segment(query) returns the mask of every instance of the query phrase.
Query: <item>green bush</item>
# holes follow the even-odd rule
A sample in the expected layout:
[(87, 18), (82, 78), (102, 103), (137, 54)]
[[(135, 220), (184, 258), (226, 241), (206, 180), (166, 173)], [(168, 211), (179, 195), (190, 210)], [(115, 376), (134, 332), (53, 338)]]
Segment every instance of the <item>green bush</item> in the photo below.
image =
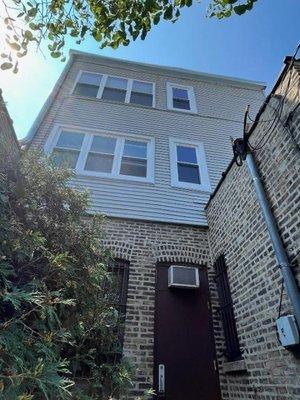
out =
[(7, 400), (56, 399), (105, 399), (118, 397), (131, 383), (132, 368), (126, 360), (116, 356), (120, 351), (118, 332), (120, 317), (115, 306), (115, 291), (106, 289), (116, 284), (109, 269), (110, 256), (102, 245), (103, 233), (103, 218), (98, 215), (87, 217), (88, 193), (73, 190), (68, 183), (72, 180), (72, 172), (64, 169), (58, 169), (42, 156), (32, 153), (27, 153), (0, 175), (0, 398)]

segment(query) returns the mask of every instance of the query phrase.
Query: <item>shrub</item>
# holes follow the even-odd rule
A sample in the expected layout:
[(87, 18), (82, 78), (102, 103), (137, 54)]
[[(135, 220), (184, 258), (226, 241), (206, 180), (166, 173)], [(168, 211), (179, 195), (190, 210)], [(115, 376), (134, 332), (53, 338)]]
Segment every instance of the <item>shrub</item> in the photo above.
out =
[(72, 178), (72, 171), (65, 169), (58, 169), (42, 156), (28, 152), (1, 173), (0, 182), (0, 392), (0, 397), (7, 400), (56, 399), (107, 399), (123, 393), (131, 382), (131, 367), (125, 359), (116, 356), (120, 351), (119, 334), (120, 318), (115, 303), (114, 279), (108, 267), (111, 261), (109, 253), (102, 247), (103, 231), (103, 217), (96, 215), (87, 217), (86, 211), (89, 202), (87, 193), (74, 190), (69, 183)]

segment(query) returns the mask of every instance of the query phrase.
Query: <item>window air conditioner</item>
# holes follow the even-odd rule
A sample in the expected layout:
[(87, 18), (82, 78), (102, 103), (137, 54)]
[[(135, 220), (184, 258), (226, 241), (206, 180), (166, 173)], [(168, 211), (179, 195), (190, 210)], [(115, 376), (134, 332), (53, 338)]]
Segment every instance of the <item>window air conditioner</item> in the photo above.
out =
[(192, 267), (183, 266), (175, 265), (171, 265), (168, 270), (168, 287), (183, 288), (190, 289), (199, 287), (199, 273), (198, 268)]

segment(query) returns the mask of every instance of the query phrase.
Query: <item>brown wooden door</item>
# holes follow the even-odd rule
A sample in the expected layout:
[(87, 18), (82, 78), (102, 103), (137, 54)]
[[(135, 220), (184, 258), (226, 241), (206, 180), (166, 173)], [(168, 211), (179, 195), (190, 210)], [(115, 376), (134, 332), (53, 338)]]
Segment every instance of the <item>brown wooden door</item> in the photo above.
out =
[(208, 281), (205, 267), (199, 267), (200, 287), (196, 289), (168, 288), (168, 270), (169, 264), (159, 264), (157, 268), (156, 289), (155, 324), (154, 390), (158, 395), (158, 367), (161, 363), (165, 368), (165, 393), (158, 396), (158, 398), (168, 400), (220, 400), (220, 394), (218, 376), (215, 366), (215, 353), (209, 297)]

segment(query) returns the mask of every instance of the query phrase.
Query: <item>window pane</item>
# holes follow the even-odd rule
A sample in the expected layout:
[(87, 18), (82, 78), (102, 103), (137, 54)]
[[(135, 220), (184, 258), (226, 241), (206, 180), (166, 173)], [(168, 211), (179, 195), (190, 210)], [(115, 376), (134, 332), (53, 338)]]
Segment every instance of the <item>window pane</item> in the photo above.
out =
[(147, 158), (147, 143), (143, 142), (129, 140), (125, 140), (124, 152), (123, 155), (125, 156), (141, 158)]
[(190, 110), (190, 104), (189, 100), (185, 100), (177, 99), (173, 98), (173, 108), (182, 109)]
[(76, 166), (79, 154), (79, 151), (67, 150), (63, 150), (55, 148), (51, 156), (51, 158), (55, 164), (55, 165), (59, 167), (61, 166), (74, 169)]
[(147, 161), (145, 160), (141, 160), (133, 158), (125, 157), (124, 156), (122, 160), (120, 174), (134, 176), (142, 177), (146, 177), (147, 175)]
[(93, 153), (89, 153), (87, 159), (85, 166), (85, 170), (91, 171), (102, 172), (111, 173), (112, 169), (114, 155), (109, 155)]
[(125, 90), (114, 89), (108, 88), (104, 88), (102, 98), (106, 100), (110, 100), (114, 101), (125, 102), (126, 92)]
[(135, 92), (131, 91), (130, 103), (143, 105), (146, 106), (152, 107), (153, 103), (153, 98), (152, 94), (148, 94)]
[(111, 77), (108, 77), (106, 83), (105, 87), (108, 88), (110, 88), (122, 90), (126, 90), (127, 88), (127, 79)]
[(93, 139), (91, 147), (91, 151), (114, 154), (116, 143), (116, 139), (114, 138), (99, 136), (94, 136)]
[(172, 88), (173, 94), (173, 98), (183, 100), (189, 100), (188, 94), (188, 90), (186, 89), (176, 88)]
[(177, 160), (180, 162), (185, 162), (197, 164), (197, 162), (196, 149), (192, 147), (178, 146), (177, 147)]
[(133, 81), (132, 91), (141, 93), (148, 94), (152, 95), (153, 91), (153, 84), (151, 83), (142, 82), (138, 81)]
[(82, 95), (83, 96), (96, 98), (98, 93), (99, 87), (97, 86), (84, 84), (78, 83), (77, 84), (74, 90), (74, 94)]
[(181, 182), (185, 182), (197, 184), (200, 184), (200, 182), (199, 167), (197, 166), (182, 164), (178, 164), (178, 180)]
[(61, 147), (80, 150), (84, 138), (84, 134), (76, 133), (72, 132), (62, 131), (57, 142), (56, 147)]
[(91, 73), (83, 72), (80, 77), (79, 82), (85, 84), (98, 86), (99, 87), (101, 82), (102, 76), (102, 75), (95, 74)]

